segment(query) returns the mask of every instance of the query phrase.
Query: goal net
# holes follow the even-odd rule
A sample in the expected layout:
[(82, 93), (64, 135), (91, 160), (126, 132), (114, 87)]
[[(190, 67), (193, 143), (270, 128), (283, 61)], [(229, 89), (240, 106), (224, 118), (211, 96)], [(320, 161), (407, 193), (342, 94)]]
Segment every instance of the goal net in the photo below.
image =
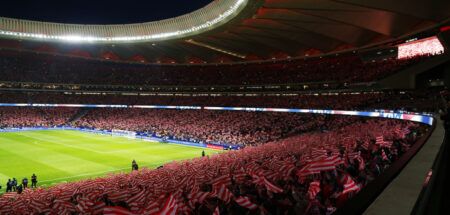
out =
[(121, 130), (117, 130), (113, 129), (112, 131), (112, 135), (115, 136), (120, 136), (129, 138), (133, 138), (133, 140), (136, 136), (136, 132), (130, 131)]

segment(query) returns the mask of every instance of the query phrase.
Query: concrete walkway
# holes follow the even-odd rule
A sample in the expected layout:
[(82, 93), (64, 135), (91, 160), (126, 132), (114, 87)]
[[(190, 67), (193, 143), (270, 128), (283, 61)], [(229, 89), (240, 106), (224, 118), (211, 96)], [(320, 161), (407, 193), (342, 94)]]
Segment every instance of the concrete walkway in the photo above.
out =
[(368, 208), (364, 213), (367, 215), (403, 215), (410, 214), (421, 191), (423, 184), (428, 173), (432, 166), (444, 139), (445, 132), (442, 121), (438, 120), (435, 130), (423, 147), (412, 159), (396, 178), (394, 179)]

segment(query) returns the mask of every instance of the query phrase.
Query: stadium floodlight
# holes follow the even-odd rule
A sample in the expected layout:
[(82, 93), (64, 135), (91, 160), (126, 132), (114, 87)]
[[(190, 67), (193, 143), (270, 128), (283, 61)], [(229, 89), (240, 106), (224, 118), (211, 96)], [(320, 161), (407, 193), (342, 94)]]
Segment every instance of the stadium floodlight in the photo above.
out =
[[(82, 43), (86, 43), (101, 42), (105, 43), (112, 42), (137, 42), (154, 41), (166, 39), (172, 39), (190, 35), (202, 32), (222, 23), (225, 21), (230, 19), (236, 15), (238, 11), (242, 9), (249, 0), (230, 0), (226, 2), (220, 1), (216, 3), (220, 8), (219, 14), (209, 20), (183, 26), (179, 29), (173, 31), (154, 33), (149, 33), (141, 35), (133, 35), (133, 32), (126, 36), (121, 36), (83, 35), (81, 32), (73, 35), (69, 34), (65, 35), (48, 33), (22, 32), (17, 32), (10, 29), (21, 29), (14, 26), (18, 25), (23, 26), (28, 26), (30, 21), (2, 18), (0, 16), (0, 35), (25, 39), (39, 39), (60, 41)], [(38, 32), (49, 32), (43, 29), (48, 23), (38, 22), (30, 22), (35, 25), (32, 29), (37, 29)], [(62, 29), (70, 29), (74, 27), (73, 29), (79, 29), (70, 24), (55, 24), (59, 30)], [(96, 27), (101, 28), (108, 27), (108, 25), (103, 26), (99, 25), (87, 25), (85, 26), (96, 28)], [(165, 24), (163, 19), (160, 24), (167, 26), (169, 30), (170, 24), (171, 23)], [(138, 24), (132, 24), (124, 26), (123, 30), (130, 26), (135, 26)], [(212, 14), (219, 11), (204, 10)], [(151, 25), (153, 23), (142, 23), (141, 26)], [(227, 6), (230, 5), (227, 9), (223, 11), (223, 5)], [(179, 16), (180, 21), (183, 22), (183, 18)], [(83, 25), (80, 29), (83, 30)], [(126, 30), (121, 32), (128, 32)]]

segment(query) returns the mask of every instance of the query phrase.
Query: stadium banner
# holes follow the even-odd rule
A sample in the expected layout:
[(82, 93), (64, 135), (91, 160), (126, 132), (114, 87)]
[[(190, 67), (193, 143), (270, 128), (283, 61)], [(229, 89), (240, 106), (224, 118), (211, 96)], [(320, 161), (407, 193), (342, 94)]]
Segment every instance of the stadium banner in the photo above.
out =
[(216, 145), (210, 144), (206, 144), (206, 147), (212, 149), (223, 150), (224, 148), (224, 146), (222, 145)]
[(320, 114), (337, 115), (357, 116), (368, 117), (373, 117), (394, 119), (411, 121), (416, 122), (423, 123), (429, 125), (433, 125), (433, 117), (428, 114), (412, 113), (405, 113), (390, 111), (356, 111), (334, 110), (308, 109), (297, 109), (275, 108), (268, 108), (246, 107), (204, 107), (205, 110), (237, 111), (262, 112), (277, 112), (300, 113)]
[(0, 128), (0, 132), (14, 132), (29, 131), (33, 131), (50, 130), (61, 130), (61, 127), (20, 127), (18, 128)]
[(203, 108), (200, 106), (178, 106), (156, 105), (133, 105), (101, 104), (52, 104), (30, 103), (0, 103), (0, 107), (68, 107), (89, 108), (130, 108), (151, 109), (168, 109), (189, 110), (199, 110)]
[(119, 105), (97, 104), (45, 104), (23, 103), (0, 103), (0, 107), (72, 107), (102, 108), (131, 108), (154, 109), (167, 109), (190, 110), (199, 110), (203, 109), (208, 110), (242, 111), (259, 112), (279, 112), (302, 113), (320, 114), (341, 115), (373, 117), (396, 119), (412, 121), (432, 125), (434, 120), (431, 114), (427, 113), (419, 113), (399, 111), (386, 110), (364, 111), (329, 110), (319, 109), (299, 109), (277, 108), (244, 107), (212, 107), (190, 106), (175, 106), (153, 105)]
[(152, 105), (131, 105), (128, 107), (133, 108), (151, 109), (171, 109), (188, 110), (199, 110), (203, 108), (199, 106), (170, 106)]
[(245, 107), (212, 107), (190, 106), (179, 106), (157, 105), (122, 105), (114, 104), (116, 105), (108, 104), (52, 104), (30, 103), (0, 103), (0, 107), (75, 107), (98, 108), (129, 108), (152, 109), (167, 109), (190, 110), (199, 110), (203, 109), (208, 110), (244, 111), (257, 112), (279, 112), (302, 113), (322, 114), (341, 115), (376, 117), (406, 120), (423, 123), (430, 125), (432, 125), (433, 121), (432, 113), (419, 113), (403, 111), (384, 110), (362, 111), (331, 110), (319, 109), (300, 109), (278, 108)]

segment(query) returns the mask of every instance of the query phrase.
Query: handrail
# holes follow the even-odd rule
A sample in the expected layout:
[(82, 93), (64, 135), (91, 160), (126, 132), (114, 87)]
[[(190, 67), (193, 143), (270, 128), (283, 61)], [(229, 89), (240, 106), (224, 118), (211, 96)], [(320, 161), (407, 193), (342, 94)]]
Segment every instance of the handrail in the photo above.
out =
[(421, 192), (416, 202), (411, 214), (417, 215), (430, 214), (446, 214), (450, 206), (444, 203), (450, 190), (450, 186), (448, 183), (450, 176), (449, 174), (450, 168), (449, 164), (450, 160), (450, 134), (448, 131), (449, 128), (445, 128), (445, 135), (443, 143), (440, 148), (438, 156), (436, 158), (424, 184)]

